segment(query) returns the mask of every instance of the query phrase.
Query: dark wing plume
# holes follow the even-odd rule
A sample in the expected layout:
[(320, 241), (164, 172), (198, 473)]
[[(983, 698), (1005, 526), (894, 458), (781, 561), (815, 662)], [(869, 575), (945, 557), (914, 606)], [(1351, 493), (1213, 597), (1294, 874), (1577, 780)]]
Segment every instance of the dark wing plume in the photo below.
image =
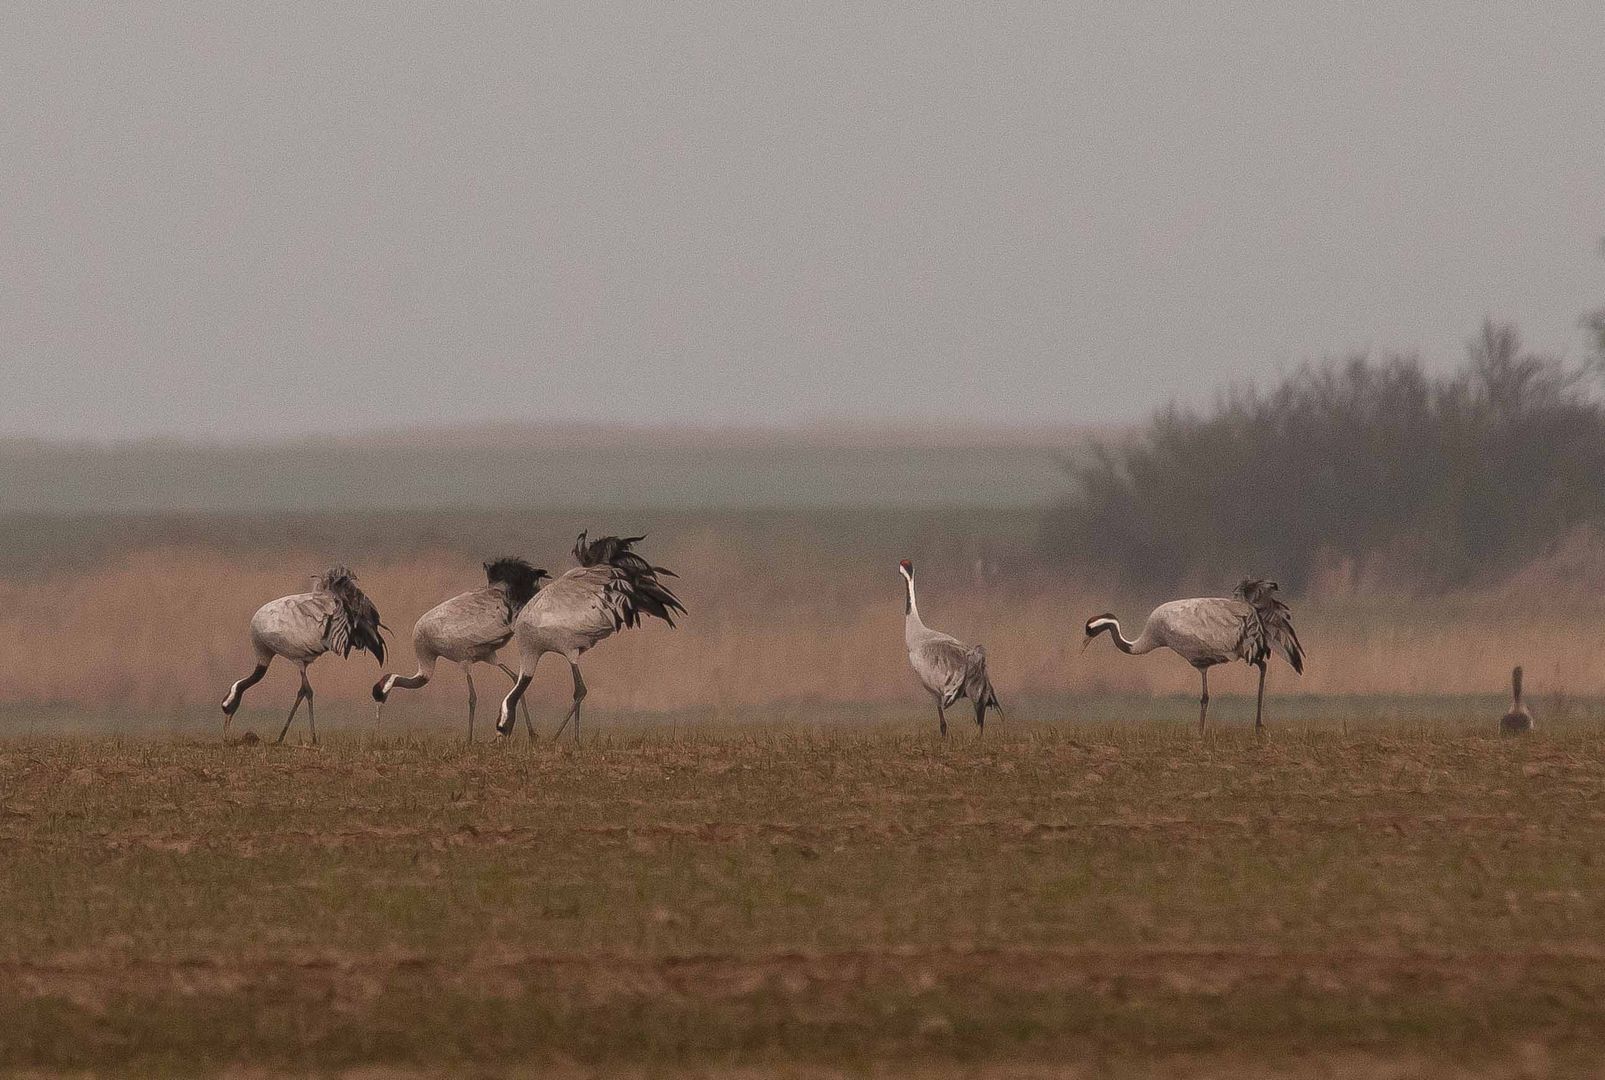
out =
[(383, 635), (383, 625), (376, 607), (371, 600), (359, 591), (357, 613), (353, 621), (352, 643), (354, 647), (370, 652), (381, 666), (385, 663), (386, 647)]
[(484, 564), (488, 584), (492, 586), (502, 585), (507, 596), (509, 618), (515, 616), (540, 588), (542, 579), (549, 579), (550, 575), (543, 569), (535, 567), (523, 559), (514, 557), (500, 557)]
[(633, 545), (644, 539), (644, 535), (632, 537), (602, 536), (594, 541), (587, 541), (588, 532), (581, 532), (572, 553), (581, 566), (611, 565), (623, 568), (627, 565), (633, 565), (642, 570), (673, 576), (672, 572), (660, 567), (653, 567), (632, 551)]
[(1236, 595), (1250, 604), (1254, 609), (1263, 634), (1263, 648), (1267, 653), (1272, 646), (1280, 650), (1297, 673), (1302, 674), (1305, 654), (1292, 623), (1290, 608), (1276, 595), (1280, 586), (1274, 581), (1255, 579), (1244, 579), (1236, 589)]
[(335, 565), (316, 578), (314, 585), (316, 590), (333, 594), (339, 601), (346, 632), (342, 635), (334, 635), (333, 640), (340, 643), (342, 656), (348, 656), (352, 648), (368, 651), (383, 665), (385, 658), (386, 648), (382, 632), (385, 628), (375, 605), (358, 587), (355, 575), (343, 565)]
[(1002, 717), (1003, 711), (990, 680), (984, 646), (976, 645), (969, 652), (966, 658), (965, 693), (974, 706), (977, 722), (982, 722), (986, 708), (994, 708)]
[(614, 607), (616, 628), (637, 627), (643, 614), (659, 618), (674, 627), (674, 614), (684, 614), (686, 609), (660, 578), (678, 576), (665, 568), (654, 566), (631, 549), (645, 536), (626, 537), (606, 536), (588, 542), (586, 532), (582, 532), (577, 539), (573, 552), (576, 559), (584, 567), (607, 565), (619, 572), (608, 587), (616, 596), (618, 601)]

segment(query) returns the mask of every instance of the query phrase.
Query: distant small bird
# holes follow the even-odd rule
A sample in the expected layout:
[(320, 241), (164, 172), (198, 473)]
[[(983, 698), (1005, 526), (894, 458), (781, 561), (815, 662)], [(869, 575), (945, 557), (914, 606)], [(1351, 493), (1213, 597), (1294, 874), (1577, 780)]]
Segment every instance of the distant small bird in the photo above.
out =
[(972, 703), (977, 727), (984, 733), (985, 710), (993, 707), (1002, 717), (1003, 711), (989, 679), (986, 654), (982, 646), (967, 646), (948, 634), (933, 630), (924, 625), (918, 612), (914, 581), (914, 565), (909, 559), (901, 559), (898, 565), (905, 582), (905, 639), (910, 664), (922, 684), (934, 697), (938, 711), (940, 733), (945, 737), (948, 733), (944, 710), (967, 696)]
[(580, 533), (572, 553), (579, 564), (540, 590), (515, 619), (514, 636), (522, 664), (514, 685), (502, 703), (496, 731), (503, 737), (512, 731), (515, 709), (529, 686), (540, 658), (548, 652), (561, 654), (570, 664), (573, 681), (572, 705), (554, 739), (572, 719), (578, 742), (580, 705), (587, 693), (578, 665), (581, 655), (620, 629), (636, 627), (644, 616), (654, 616), (674, 627), (674, 614), (686, 612), (678, 599), (659, 577), (676, 577), (671, 570), (651, 565), (631, 548), (645, 537), (604, 536), (588, 543), (586, 532)]
[(1262, 713), (1267, 661), (1273, 650), (1280, 651), (1298, 674), (1303, 672), (1304, 652), (1293, 628), (1289, 609), (1275, 594), (1280, 587), (1273, 581), (1243, 580), (1231, 598), (1219, 597), (1184, 599), (1163, 604), (1153, 610), (1136, 641), (1125, 640), (1115, 616), (1105, 613), (1086, 622), (1084, 648), (1099, 634), (1108, 632), (1120, 651), (1135, 656), (1161, 648), (1169, 648), (1193, 665), (1202, 677), (1199, 730), (1204, 731), (1209, 699), (1206, 671), (1212, 666), (1239, 658), (1260, 669), (1256, 710), (1255, 730), (1263, 730)]
[[(417, 673), (407, 677), (387, 673), (372, 687), (377, 722), (390, 693), (396, 688), (417, 689), (429, 683), (439, 658), (460, 664), (467, 683), (469, 697), (468, 741), (472, 743), (477, 696), (471, 670), (475, 663), (493, 664), (516, 682), (516, 674), (497, 659), (498, 650), (512, 638), (515, 617), (550, 575), (520, 558), (503, 557), (484, 564), (487, 586), (460, 594), (437, 605), (418, 619), (413, 632), (413, 642), (418, 661)], [(526, 705), (524, 714), (529, 738), (533, 741), (534, 733)]]
[(1512, 673), (1512, 703), (1510, 711), (1500, 719), (1500, 732), (1505, 735), (1518, 735), (1534, 730), (1534, 720), (1530, 712), (1523, 703), (1522, 692), (1523, 670), (1521, 666), (1516, 666)]
[(336, 565), (314, 579), (312, 592), (283, 597), (265, 604), (251, 617), (250, 634), (257, 663), (252, 673), (232, 684), (222, 704), (225, 737), (246, 690), (262, 679), (275, 655), (299, 665), (301, 683), (294, 703), (276, 743), (282, 743), (302, 700), (306, 701), (312, 743), (317, 743), (312, 689), (306, 672), (311, 663), (328, 651), (348, 657), (352, 647), (372, 653), (382, 666), (385, 656), (384, 628), (376, 607), (358, 587), (355, 577), (347, 567)]

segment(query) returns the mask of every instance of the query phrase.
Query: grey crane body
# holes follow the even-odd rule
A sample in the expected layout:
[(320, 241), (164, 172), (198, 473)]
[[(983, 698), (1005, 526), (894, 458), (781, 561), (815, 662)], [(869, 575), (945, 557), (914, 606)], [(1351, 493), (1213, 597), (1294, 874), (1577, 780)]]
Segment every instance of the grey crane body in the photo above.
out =
[(1244, 580), (1233, 597), (1206, 597), (1171, 601), (1154, 608), (1136, 640), (1126, 640), (1115, 617), (1107, 613), (1087, 620), (1084, 647), (1100, 634), (1108, 633), (1120, 651), (1137, 656), (1162, 648), (1172, 650), (1199, 671), (1201, 679), (1199, 730), (1204, 731), (1207, 714), (1209, 667), (1240, 659), (1259, 669), (1255, 730), (1263, 730), (1263, 701), (1267, 662), (1273, 652), (1281, 652), (1296, 672), (1302, 674), (1304, 654), (1285, 604), (1276, 597), (1278, 587), (1274, 581)]
[(246, 691), (264, 677), (274, 657), (282, 657), (299, 666), (301, 685), (277, 742), (282, 743), (303, 699), (307, 704), (308, 724), (313, 744), (317, 743), (313, 694), (307, 672), (309, 666), (327, 651), (347, 656), (353, 648), (371, 652), (382, 665), (385, 655), (384, 628), (375, 606), (357, 586), (355, 578), (348, 569), (337, 565), (316, 578), (311, 592), (283, 597), (263, 605), (251, 618), (250, 634), (256, 665), (251, 674), (232, 684), (222, 704), (225, 736)]
[(558, 735), (572, 719), (578, 741), (580, 706), (587, 692), (578, 664), (582, 654), (621, 629), (637, 626), (645, 615), (659, 618), (673, 628), (675, 614), (686, 611), (660, 577), (674, 577), (673, 572), (650, 564), (631, 549), (643, 537), (603, 537), (587, 543), (587, 534), (581, 533), (573, 552), (579, 564), (543, 588), (520, 612), (514, 624), (513, 640), (519, 652), (520, 668), (513, 687), (502, 704), (497, 726), (498, 735), (511, 732), (515, 707), (521, 702), (542, 656), (554, 652), (569, 661), (573, 683), (572, 706), (558, 729)]
[(947, 736), (945, 710), (964, 697), (972, 702), (977, 727), (984, 732), (985, 712), (992, 707), (1002, 714), (1002, 709), (989, 679), (985, 649), (981, 646), (968, 646), (952, 636), (925, 626), (919, 614), (914, 583), (914, 568), (911, 561), (904, 559), (899, 562), (899, 570), (905, 581), (905, 639), (910, 664), (920, 682), (936, 701), (940, 734)]
[(1505, 735), (1518, 735), (1533, 731), (1534, 721), (1532, 715), (1523, 702), (1522, 690), (1523, 668), (1517, 665), (1512, 671), (1512, 703), (1510, 711), (1500, 719), (1500, 732)]
[[(478, 698), (471, 670), (475, 663), (493, 664), (515, 681), (517, 675), (498, 660), (498, 652), (512, 638), (514, 620), (549, 574), (520, 559), (504, 558), (485, 563), (487, 584), (444, 601), (422, 615), (415, 624), (412, 639), (419, 666), (412, 677), (389, 673), (376, 682), (372, 690), (378, 720), (392, 690), (421, 688), (431, 680), (439, 659), (458, 664), (463, 671), (469, 694), (468, 739), (471, 743)], [(535, 738), (527, 707), (524, 714), (529, 739)]]

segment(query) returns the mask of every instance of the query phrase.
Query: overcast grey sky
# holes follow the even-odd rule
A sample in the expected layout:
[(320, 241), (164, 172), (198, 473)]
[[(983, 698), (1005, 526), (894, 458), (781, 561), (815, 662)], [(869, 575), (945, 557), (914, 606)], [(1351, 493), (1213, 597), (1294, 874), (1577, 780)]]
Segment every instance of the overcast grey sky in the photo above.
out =
[(1605, 5), (1598, 0), (1205, 3), (780, 4), (140, 3), (7, 3), (0, 24), (0, 433), (97, 437), (298, 433), (499, 419), (768, 423), (827, 418), (959, 418), (986, 423), (1128, 420), (1173, 397), (1199, 401), (1225, 380), (1268, 376), (1300, 359), (1367, 346), (1417, 350), (1447, 365), (1485, 314), (1517, 320), (1535, 344), (1579, 353), (1578, 314), (1605, 299)]

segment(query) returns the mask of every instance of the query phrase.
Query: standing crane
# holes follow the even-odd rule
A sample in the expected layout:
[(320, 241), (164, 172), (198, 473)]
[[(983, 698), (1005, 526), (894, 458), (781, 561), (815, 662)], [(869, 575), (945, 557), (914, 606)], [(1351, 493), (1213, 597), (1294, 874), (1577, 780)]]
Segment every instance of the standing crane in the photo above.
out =
[(1521, 666), (1516, 666), (1512, 673), (1512, 703), (1510, 711), (1500, 719), (1500, 732), (1506, 735), (1518, 735), (1533, 731), (1534, 721), (1532, 715), (1523, 702), (1522, 689), (1523, 671)]
[(570, 664), (573, 682), (572, 705), (553, 740), (572, 719), (578, 742), (580, 705), (587, 692), (577, 661), (585, 652), (620, 629), (636, 627), (644, 615), (656, 616), (673, 628), (675, 613), (685, 614), (685, 609), (659, 576), (676, 577), (671, 570), (651, 565), (631, 548), (644, 537), (604, 536), (588, 543), (586, 532), (580, 533), (572, 553), (579, 564), (540, 590), (515, 620), (514, 635), (522, 664), (514, 685), (502, 703), (497, 726), (498, 735), (509, 735), (515, 722), (514, 711), (529, 686), (539, 660), (546, 653), (560, 653)]
[(1126, 640), (1114, 615), (1106, 613), (1086, 621), (1084, 648), (1098, 635), (1107, 631), (1120, 651), (1136, 656), (1167, 647), (1198, 669), (1202, 682), (1199, 721), (1200, 734), (1204, 731), (1209, 699), (1207, 678), (1208, 668), (1240, 658), (1260, 670), (1255, 723), (1256, 730), (1263, 730), (1262, 712), (1267, 662), (1273, 651), (1280, 651), (1296, 672), (1302, 674), (1304, 653), (1291, 622), (1290, 609), (1276, 596), (1279, 586), (1274, 581), (1244, 580), (1230, 597), (1195, 598), (1172, 601), (1153, 609), (1136, 641)]
[[(418, 665), (415, 675), (384, 674), (372, 687), (377, 722), (390, 693), (396, 688), (417, 689), (431, 680), (437, 661), (442, 658), (460, 665), (468, 687), (468, 741), (472, 743), (477, 696), (471, 670), (475, 663), (493, 664), (515, 681), (517, 675), (497, 658), (498, 650), (512, 638), (515, 617), (551, 575), (521, 559), (506, 557), (484, 563), (487, 585), (450, 598), (419, 617), (412, 634)], [(526, 705), (524, 715), (529, 739), (534, 740), (534, 731)]]
[(343, 565), (335, 565), (313, 579), (312, 592), (282, 597), (263, 605), (251, 618), (250, 633), (257, 664), (251, 674), (232, 684), (222, 704), (225, 738), (245, 691), (262, 679), (274, 657), (283, 657), (299, 666), (300, 688), (276, 743), (282, 744), (302, 700), (307, 702), (308, 724), (313, 744), (317, 743), (313, 696), (307, 673), (308, 666), (327, 651), (347, 657), (353, 648), (371, 652), (382, 666), (386, 650), (379, 613), (369, 598), (358, 588), (355, 576)]
[(982, 646), (967, 646), (948, 634), (933, 630), (924, 625), (919, 614), (915, 592), (913, 563), (906, 558), (899, 561), (899, 570), (905, 581), (905, 638), (910, 664), (922, 684), (935, 697), (941, 736), (947, 736), (946, 709), (967, 696), (972, 703), (977, 727), (984, 733), (985, 712), (990, 706), (1002, 716), (1003, 711), (989, 679), (985, 652)]

